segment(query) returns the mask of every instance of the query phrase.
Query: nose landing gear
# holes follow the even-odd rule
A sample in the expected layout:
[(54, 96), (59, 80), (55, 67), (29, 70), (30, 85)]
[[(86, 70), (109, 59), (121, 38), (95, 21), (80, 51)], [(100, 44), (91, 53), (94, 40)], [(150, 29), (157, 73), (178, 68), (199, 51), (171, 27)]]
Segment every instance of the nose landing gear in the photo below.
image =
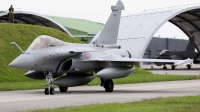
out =
[(55, 91), (54, 88), (51, 87), (52, 85), (53, 73), (51, 72), (48, 73), (50, 74), (46, 75), (46, 80), (48, 88), (44, 88), (46, 89), (44, 91), (45, 95), (49, 95), (49, 93), (52, 95), (54, 95)]

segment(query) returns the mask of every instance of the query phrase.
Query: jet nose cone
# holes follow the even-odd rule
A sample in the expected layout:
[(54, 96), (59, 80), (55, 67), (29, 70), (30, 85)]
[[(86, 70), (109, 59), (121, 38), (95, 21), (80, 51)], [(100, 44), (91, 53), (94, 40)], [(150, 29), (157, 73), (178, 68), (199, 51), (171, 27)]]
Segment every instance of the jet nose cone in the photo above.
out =
[(26, 56), (23, 54), (19, 56), (10, 63), (9, 66), (22, 69), (26, 69), (30, 70), (33, 66), (32, 67), (33, 63), (32, 63), (28, 60), (27, 56)]

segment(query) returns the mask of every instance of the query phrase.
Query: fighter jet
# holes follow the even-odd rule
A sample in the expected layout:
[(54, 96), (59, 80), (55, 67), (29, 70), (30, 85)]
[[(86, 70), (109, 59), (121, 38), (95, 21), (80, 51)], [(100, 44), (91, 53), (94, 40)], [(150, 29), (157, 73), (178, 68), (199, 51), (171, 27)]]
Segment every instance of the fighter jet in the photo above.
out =
[(179, 62), (181, 63), (175, 65), (174, 63), (154, 63), (158, 66), (164, 65), (163, 68), (163, 69), (167, 69), (166, 64), (170, 64), (171, 65), (171, 69), (174, 70), (176, 66), (181, 65), (186, 65), (188, 69), (191, 69), (192, 64), (193, 66), (193, 62), (195, 63), (199, 63), (198, 62), (199, 53), (195, 52), (195, 36), (193, 35), (190, 39), (190, 40), (185, 50), (186, 51), (176, 51), (162, 50), (156, 58), (159, 59), (166, 59), (181, 60), (187, 60), (188, 58), (194, 60), (192, 61), (190, 60), (191, 61), (186, 61), (183, 63)]
[[(11, 42), (12, 45), (16, 45), (20, 50), (23, 53), (20, 55), (9, 64), (9, 66), (21, 69), (31, 70), (24, 75), (30, 78), (37, 79), (46, 79), (47, 84), (47, 88), (45, 88), (44, 92), (47, 96), (49, 94), (53, 95), (55, 92), (53, 87), (52, 89), (52, 84), (59, 86), (60, 92), (67, 92), (69, 86), (70, 87), (84, 85), (88, 83), (93, 80), (95, 75), (100, 78), (101, 82), (100, 86), (104, 87), (106, 92), (112, 92), (114, 87), (112, 79), (121, 78), (125, 77), (131, 74), (134, 70), (133, 66), (135, 62), (170, 62), (172, 63), (180, 61), (178, 60), (171, 60), (149, 59), (138, 59), (132, 58), (130, 52), (118, 45), (116, 45), (121, 15), (121, 11), (124, 10), (124, 4), (119, 0), (115, 6), (111, 6), (112, 11), (109, 18), (97, 39), (90, 44), (81, 44), (71, 43), (65, 42), (47, 35), (42, 35), (37, 37), (28, 48), (25, 52), (15, 42)], [(53, 82), (53, 78), (58, 78), (56, 79)]]

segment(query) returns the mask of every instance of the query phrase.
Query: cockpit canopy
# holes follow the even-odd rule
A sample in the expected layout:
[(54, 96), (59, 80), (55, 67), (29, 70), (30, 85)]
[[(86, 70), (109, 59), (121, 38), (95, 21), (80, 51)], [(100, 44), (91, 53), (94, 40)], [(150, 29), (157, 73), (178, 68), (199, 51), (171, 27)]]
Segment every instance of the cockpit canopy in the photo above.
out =
[(50, 36), (44, 35), (40, 35), (42, 36), (38, 36), (32, 43), (29, 47), (28, 50), (37, 50), (47, 47), (60, 46), (64, 46), (65, 45), (63, 41), (57, 39)]

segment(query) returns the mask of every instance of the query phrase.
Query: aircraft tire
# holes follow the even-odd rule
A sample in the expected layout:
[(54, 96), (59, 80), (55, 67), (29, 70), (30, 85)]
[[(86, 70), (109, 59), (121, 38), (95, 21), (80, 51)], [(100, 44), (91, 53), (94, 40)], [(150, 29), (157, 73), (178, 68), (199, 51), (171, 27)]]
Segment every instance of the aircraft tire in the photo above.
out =
[(187, 65), (187, 68), (190, 69), (191, 69), (191, 65)]
[(60, 92), (67, 92), (68, 88), (69, 87), (59, 87)]
[(55, 94), (55, 92), (54, 88), (50, 88), (50, 94), (53, 95)]
[(172, 70), (176, 69), (175, 68), (174, 64), (173, 66), (172, 64)]
[(49, 95), (49, 93), (50, 93), (48, 88), (44, 88), (46, 89), (44, 91), (45, 95)]
[(113, 83), (112, 79), (109, 79), (105, 81), (104, 86), (106, 92), (112, 92), (114, 87), (114, 83)]
[(167, 70), (167, 67), (165, 66), (164, 65), (163, 70)]

